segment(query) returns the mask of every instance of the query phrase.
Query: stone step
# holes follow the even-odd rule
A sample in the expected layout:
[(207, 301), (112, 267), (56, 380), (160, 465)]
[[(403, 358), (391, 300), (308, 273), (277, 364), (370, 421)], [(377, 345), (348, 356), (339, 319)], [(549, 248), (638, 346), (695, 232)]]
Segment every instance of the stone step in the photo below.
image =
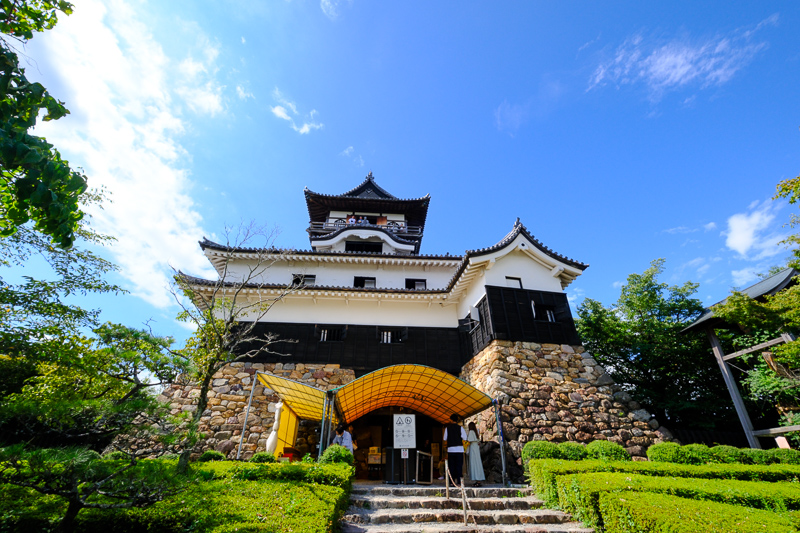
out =
[[(355, 485), (351, 491), (351, 495), (395, 496), (400, 497), (421, 496), (438, 496), (442, 497), (447, 493), (444, 485), (426, 486), (414, 485), (410, 486), (388, 485)], [(465, 487), (467, 498), (486, 497), (506, 498), (513, 497), (526, 497), (535, 495), (531, 488), (482, 487), (478, 488)], [(450, 488), (451, 497), (455, 496), (460, 499), (460, 489)]]
[[(432, 496), (406, 496), (402, 497), (388, 496), (351, 495), (350, 503), (353, 508), (365, 509), (462, 509), (462, 501), (459, 495), (453, 496), (449, 499)], [(542, 501), (533, 497), (490, 497), (472, 496), (468, 501), (470, 509), (478, 511), (491, 510), (527, 510), (539, 508), (543, 505)]]
[[(447, 509), (443, 510), (433, 509), (376, 509), (369, 511), (361, 510), (355, 513), (345, 515), (344, 520), (352, 524), (368, 524), (372, 525), (393, 524), (446, 523), (463, 523), (464, 518), (463, 511), (459, 509)], [(468, 523), (481, 525), (552, 524), (561, 524), (571, 521), (571, 517), (567, 514), (560, 511), (544, 509), (518, 510), (507, 510), (476, 511), (472, 510), (467, 513)], [(355, 509), (351, 507), (348, 511)]]
[(477, 525), (470, 521), (467, 526), (460, 522), (430, 522), (406, 524), (380, 524), (376, 525), (342, 522), (341, 533), (442, 533), (446, 532), (467, 533), (594, 533), (593, 529), (587, 528), (579, 522), (566, 522), (554, 524), (529, 524), (493, 525), (485, 524)]

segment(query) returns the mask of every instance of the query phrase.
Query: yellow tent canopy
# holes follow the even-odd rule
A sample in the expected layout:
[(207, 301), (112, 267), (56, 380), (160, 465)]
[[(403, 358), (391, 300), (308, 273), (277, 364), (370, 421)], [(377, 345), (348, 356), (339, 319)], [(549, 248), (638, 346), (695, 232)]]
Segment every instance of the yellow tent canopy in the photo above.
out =
[[(451, 374), (424, 365), (396, 365), (377, 370), (333, 391), (336, 405), (345, 422), (350, 422), (381, 407), (394, 406), (409, 408), (443, 423), (448, 423), (450, 415), (457, 414), (463, 417), (469, 417), (490, 407), (492, 402), (489, 396)], [(265, 385), (276, 392), (301, 419), (322, 420), (325, 391), (281, 377), (259, 373), (258, 378)]]

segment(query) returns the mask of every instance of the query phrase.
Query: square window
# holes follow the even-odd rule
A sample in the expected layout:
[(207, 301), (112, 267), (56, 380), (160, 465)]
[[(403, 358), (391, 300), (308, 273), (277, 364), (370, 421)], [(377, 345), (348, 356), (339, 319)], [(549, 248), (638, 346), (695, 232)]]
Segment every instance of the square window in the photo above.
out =
[(507, 287), (516, 288), (522, 288), (522, 283), (521, 278), (516, 277), (512, 277), (506, 276), (505, 278)]
[(341, 342), (346, 338), (347, 326), (316, 326), (316, 331), (319, 342)]
[(305, 286), (314, 286), (316, 281), (316, 275), (300, 274), (292, 274), (292, 287)]
[(427, 284), (425, 279), (413, 279), (407, 278), (405, 281), (405, 288), (413, 290), (426, 290)]
[(379, 342), (382, 344), (393, 344), (405, 342), (408, 336), (408, 328), (395, 328), (391, 329), (379, 329)]
[(376, 288), (376, 277), (360, 277), (356, 276), (354, 279), (354, 288)]

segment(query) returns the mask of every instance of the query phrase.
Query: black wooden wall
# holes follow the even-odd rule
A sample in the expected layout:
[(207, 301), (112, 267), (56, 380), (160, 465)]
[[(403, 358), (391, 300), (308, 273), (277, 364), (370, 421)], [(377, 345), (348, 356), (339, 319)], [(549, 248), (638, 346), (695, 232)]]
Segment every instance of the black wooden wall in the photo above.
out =
[[(330, 324), (306, 324), (258, 323), (256, 331), (262, 333), (271, 332), (283, 339), (293, 339), (296, 343), (282, 342), (274, 343), (271, 349), (288, 355), (282, 356), (268, 354), (259, 356), (252, 362), (313, 363), (333, 363), (356, 370), (356, 377), (389, 365), (404, 364), (418, 364), (430, 366), (457, 375), (461, 372), (461, 368), (472, 356), (466, 334), (459, 332), (456, 328), (394, 327)], [(319, 341), (323, 329), (329, 330), (329, 338), (338, 336), (331, 333), (337, 330), (343, 333), (341, 341)], [(398, 342), (381, 343), (382, 331), (391, 330)]]

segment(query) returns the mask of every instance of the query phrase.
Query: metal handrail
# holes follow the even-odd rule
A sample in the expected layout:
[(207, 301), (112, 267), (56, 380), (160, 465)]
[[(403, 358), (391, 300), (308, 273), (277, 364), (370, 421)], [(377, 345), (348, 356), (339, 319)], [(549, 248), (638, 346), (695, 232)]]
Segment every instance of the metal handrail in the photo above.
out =
[(346, 227), (356, 227), (379, 228), (395, 233), (414, 235), (420, 235), (422, 228), (419, 226), (410, 226), (403, 224), (392, 223), (382, 224), (348, 224), (347, 220), (343, 219), (332, 219), (332, 221), (320, 222), (311, 221), (308, 228), (313, 231), (334, 231)]

